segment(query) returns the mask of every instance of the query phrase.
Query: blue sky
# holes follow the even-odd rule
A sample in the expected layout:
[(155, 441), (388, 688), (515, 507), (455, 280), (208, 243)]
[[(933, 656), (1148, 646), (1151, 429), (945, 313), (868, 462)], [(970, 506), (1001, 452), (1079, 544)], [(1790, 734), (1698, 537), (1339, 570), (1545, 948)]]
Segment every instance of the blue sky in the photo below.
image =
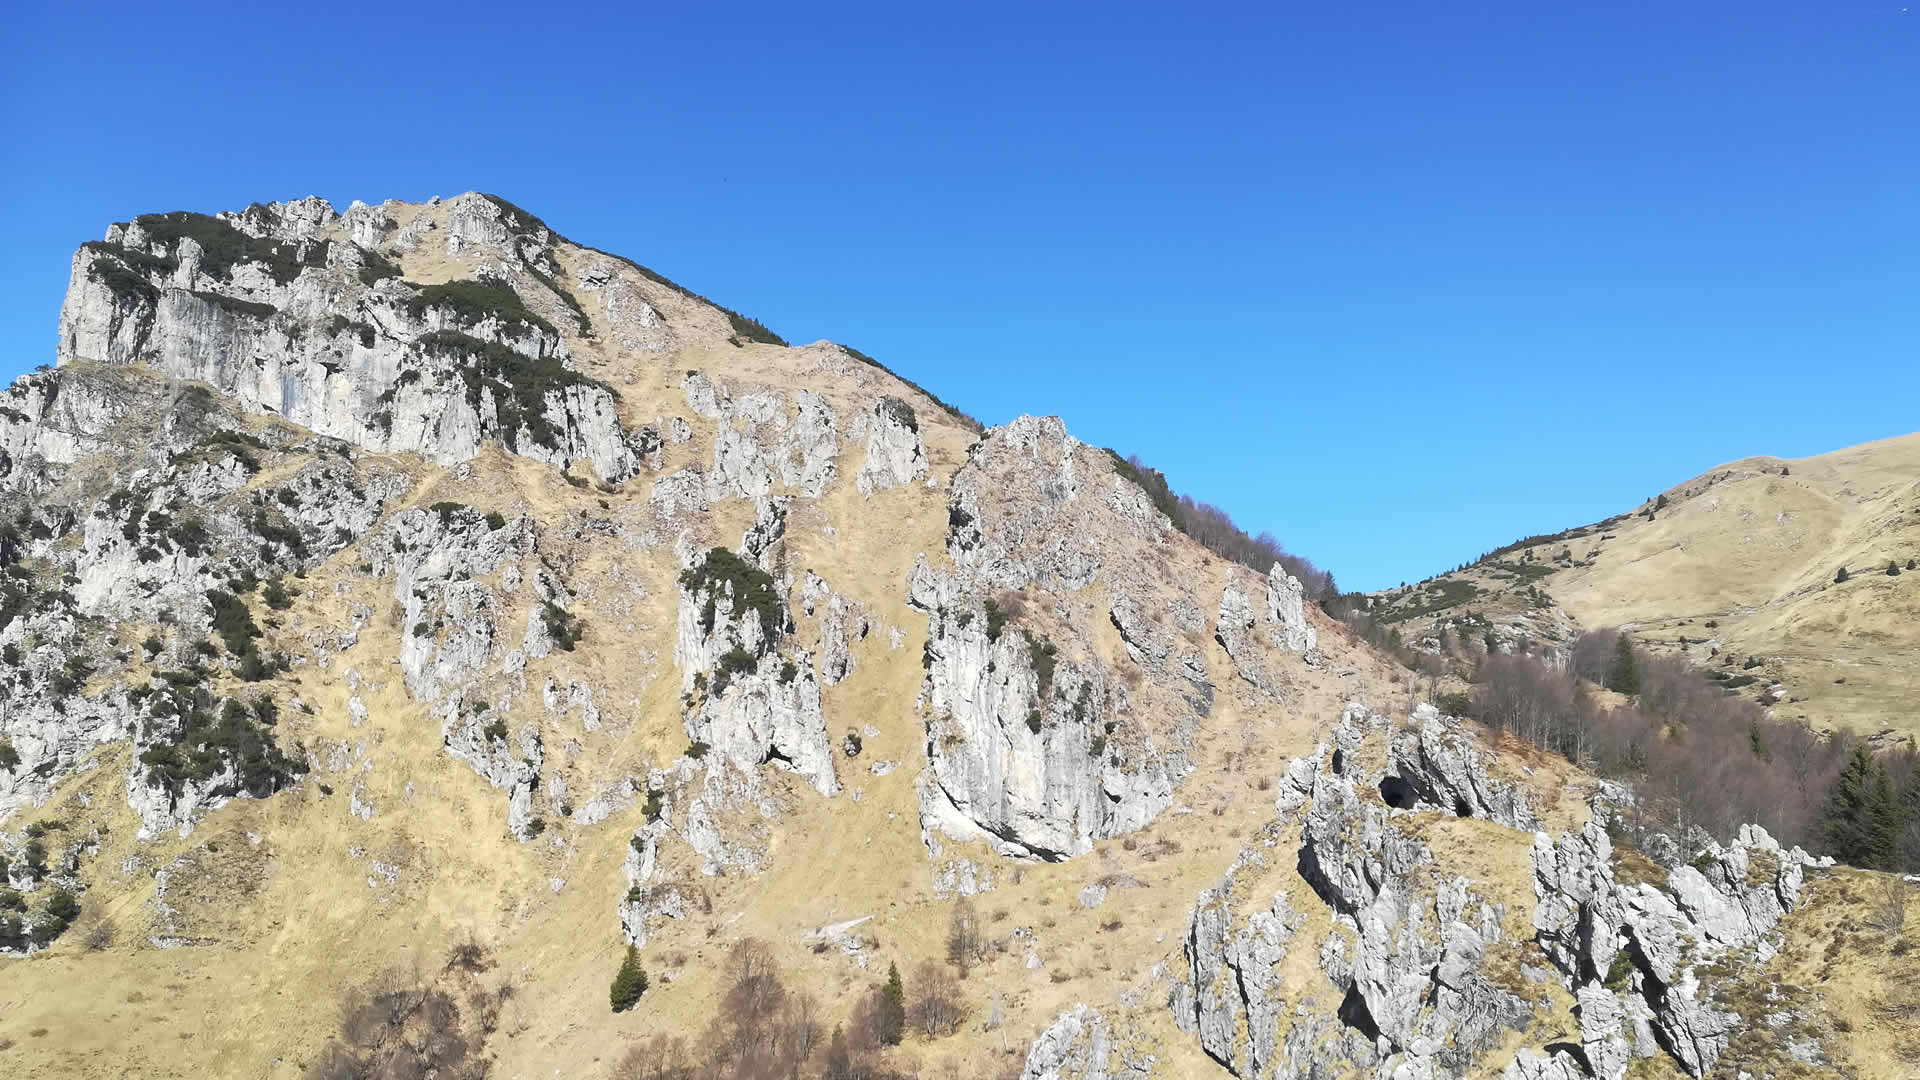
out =
[(1335, 571), (1343, 587), (1382, 587), (1449, 567), (1510, 539), (1603, 517), (1720, 462), (1756, 453), (1801, 456), (1920, 428), (1920, 47), (1920, 16), (1895, 3), (1753, 3), (1729, 4), (760, 4), (567, 6), (34, 5), (13, 15), (0, 50), (0, 201), (9, 215), (0, 257), (0, 377), (49, 361), (68, 262), (76, 245), (140, 211), (214, 210), (317, 193), (337, 203), (490, 190), (531, 209), (571, 238), (629, 255), (804, 342), (824, 337), (853, 344), (992, 424), (1023, 412), (1062, 414), (1080, 438), (1144, 456), (1175, 484)]

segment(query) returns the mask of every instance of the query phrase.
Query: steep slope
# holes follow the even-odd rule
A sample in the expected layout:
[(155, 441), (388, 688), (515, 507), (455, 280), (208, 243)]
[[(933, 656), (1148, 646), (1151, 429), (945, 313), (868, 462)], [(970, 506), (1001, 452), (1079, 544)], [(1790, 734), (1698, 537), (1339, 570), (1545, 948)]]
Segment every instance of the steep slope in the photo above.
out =
[[(916, 1034), (867, 1062), (908, 1075), (1138, 1076), (1272, 1075), (1279, 1062), (1329, 1075), (1617, 1075), (1610, 1062), (1704, 1074), (1720, 1063), (1773, 1061), (1732, 1043), (1716, 965), (1809, 954), (1849, 909), (1822, 869), (1751, 834), (1693, 867), (1639, 868), (1633, 897), (1617, 894), (1605, 816), (1624, 796), (1558, 763), (1492, 749), (1412, 701), (1408, 675), (1308, 605), (1292, 578), (1225, 563), (1179, 533), (1112, 459), (1044, 417), (984, 430), (855, 352), (823, 341), (799, 348), (632, 263), (570, 243), (503, 200), (474, 196), (335, 211), (317, 198), (218, 216), (142, 216), (76, 254), (54, 368), (0, 394), (0, 842), (9, 892), (0, 896), (0, 1057), (10, 1076), (357, 1076), (368, 1040), (430, 1058), (437, 1075), (608, 1075), (638, 1037), (679, 1033), (702, 1055), (766, 1050), (702, 1032), (740, 1012), (728, 959), (758, 940), (820, 1040), (897, 966), (915, 995), (947, 957), (950, 916), (978, 912), (953, 1035)], [(1792, 1006), (1794, 1060), (1880, 1071), (1891, 1036), (1838, 1040), (1816, 970)], [(1632, 971), (1596, 972), (1569, 920), (1642, 943)], [(607, 986), (631, 943), (653, 977), (636, 1010), (610, 1012)], [(1638, 1027), (1606, 1029), (1596, 978)]]
[[(1406, 641), (1436, 646), (1446, 629), (1478, 639), (1489, 633), (1507, 648), (1519, 637), (1562, 647), (1583, 628), (1629, 626), (1640, 643), (1682, 653), (1702, 667), (1731, 669), (1746, 692), (1822, 729), (1843, 725), (1868, 734), (1890, 729), (1910, 735), (1920, 732), (1909, 705), (1920, 688), (1920, 578), (1906, 576), (1906, 563), (1920, 557), (1920, 435), (1907, 435), (1804, 459), (1751, 458), (1719, 467), (1656, 496), (1642, 507), (1599, 523), (1510, 545), (1466, 568), (1411, 587), (1373, 594), (1371, 613), (1401, 630)], [(1888, 576), (1889, 561), (1903, 572)]]

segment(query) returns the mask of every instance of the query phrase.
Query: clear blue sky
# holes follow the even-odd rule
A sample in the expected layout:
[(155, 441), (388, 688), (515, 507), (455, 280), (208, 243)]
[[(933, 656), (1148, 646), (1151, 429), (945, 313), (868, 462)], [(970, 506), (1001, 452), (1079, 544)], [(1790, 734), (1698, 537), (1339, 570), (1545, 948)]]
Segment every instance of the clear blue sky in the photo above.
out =
[(1, 51), (0, 377), (49, 361), (71, 251), (116, 219), (178, 208), (210, 211), (317, 193), (337, 204), (491, 190), (527, 207), (573, 238), (629, 255), (804, 342), (824, 337), (856, 345), (992, 424), (1022, 412), (1063, 414), (1079, 437), (1144, 456), (1175, 484), (1334, 570), (1344, 587), (1381, 587), (1441, 570), (1515, 537), (1600, 518), (1721, 461), (1762, 452), (1795, 457), (1920, 428), (1920, 14), (1889, 3), (1751, 1), (1735, 4), (621, 4), (594, 11), (567, 5), (28, 5), (11, 16)]

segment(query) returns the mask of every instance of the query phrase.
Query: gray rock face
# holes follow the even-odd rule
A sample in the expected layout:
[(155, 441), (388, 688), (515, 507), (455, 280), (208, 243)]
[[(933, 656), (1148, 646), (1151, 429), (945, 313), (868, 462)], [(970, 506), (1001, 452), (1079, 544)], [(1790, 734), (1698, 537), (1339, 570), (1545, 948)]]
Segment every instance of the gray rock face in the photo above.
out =
[(856, 476), (856, 485), (862, 496), (870, 496), (876, 491), (912, 483), (926, 474), (928, 466), (916, 416), (912, 407), (899, 398), (883, 397), (878, 399), (865, 419), (867, 434), (867, 457)]
[[(1664, 890), (1646, 882), (1631, 885), (1615, 881), (1609, 861), (1612, 847), (1604, 830), (1590, 823), (1579, 834), (1563, 834), (1557, 843), (1538, 833), (1533, 846), (1534, 889), (1539, 900), (1534, 920), (1538, 939), (1572, 986), (1581, 984), (1582, 1028), (1590, 1059), (1612, 1068), (1623, 1056), (1647, 1056), (1649, 1040), (1629, 1028), (1642, 1016), (1663, 1047), (1693, 1076), (1709, 1074), (1744, 1018), (1715, 1006), (1701, 972), (1710, 964), (1732, 957), (1741, 965), (1766, 963), (1777, 951), (1777, 925), (1800, 901), (1806, 867), (1816, 862), (1799, 849), (1784, 850), (1759, 826), (1743, 826), (1731, 847), (1711, 846), (1695, 864), (1672, 869)], [(1598, 983), (1619, 978), (1619, 957), (1631, 962), (1623, 1000), (1615, 1010), (1598, 1003), (1598, 994), (1614, 995)], [(1589, 1039), (1587, 1010), (1595, 1014)]]
[[(1213, 690), (1197, 652), (1174, 656), (1173, 636), (1130, 599), (1153, 587), (1142, 565), (1173, 533), (1141, 488), (1117, 474), (1112, 457), (1073, 440), (1057, 418), (1022, 417), (985, 433), (949, 486), (947, 565), (937, 570), (923, 559), (909, 576), (909, 603), (929, 616), (922, 707), (928, 730), (930, 767), (920, 785), (923, 832), (937, 855), (938, 836), (985, 842), (1005, 855), (1059, 859), (1085, 853), (1099, 839), (1140, 829), (1171, 804), (1175, 785), (1192, 769), (1186, 757), (1195, 725), (1211, 708)], [(1056, 642), (1040, 627), (1010, 621), (995, 599), (1002, 590), (1019, 589), (1064, 613), (1073, 596), (1099, 579), (1114, 591), (1109, 614), (1129, 644), (1129, 657), (1153, 678), (1138, 688), (1098, 657), (1084, 628), (1059, 627)], [(1198, 631), (1206, 622), (1188, 598), (1170, 608), (1179, 630)]]
[[(484, 580), (507, 564), (517, 564), (536, 549), (536, 526), (531, 518), (519, 517), (496, 529), (470, 507), (443, 514), (418, 508), (393, 515), (375, 537), (370, 550), (373, 573), (382, 578), (392, 575), (393, 599), (403, 607), (400, 665), (409, 693), (418, 700), (436, 702), (448, 691), (474, 683), (501, 651), (500, 640), (506, 629), (502, 596)], [(537, 577), (541, 601), (564, 611), (566, 594), (556, 584)]]
[(1133, 1051), (1112, 1029), (1100, 1012), (1081, 1003), (1061, 1014), (1031, 1045), (1020, 1080), (1144, 1080), (1153, 1075), (1157, 1061), (1152, 1055)]
[(36, 373), (23, 376), (0, 394), (0, 490), (12, 489), (30, 495), (43, 491), (49, 483), (48, 465), (66, 465), (103, 448), (103, 438), (111, 427), (125, 415), (127, 400), (106, 380), (71, 378), (52, 373)]
[[(1170, 999), (1177, 1025), (1198, 1035), (1203, 1049), (1238, 1076), (1263, 1078), (1355, 1071), (1381, 1076), (1462, 1076), (1508, 1030), (1526, 1028), (1533, 1004), (1496, 984), (1483, 970), (1489, 948), (1504, 943), (1500, 908), (1476, 896), (1470, 880), (1431, 871), (1434, 857), (1417, 833), (1394, 826), (1395, 811), (1373, 797), (1382, 775), (1360, 775), (1352, 766), (1357, 749), (1379, 726), (1364, 709), (1350, 709), (1334, 733), (1335, 754), (1294, 761), (1276, 804), (1282, 817), (1255, 838), (1219, 886), (1202, 893), (1190, 918), (1185, 946), (1187, 978)], [(1317, 946), (1291, 940), (1298, 921), (1284, 893), (1275, 893), (1269, 907), (1241, 881), (1261, 877), (1280, 847), (1289, 820), (1299, 822), (1298, 870), (1331, 913), (1336, 929), (1317, 944), (1320, 966), (1332, 991), (1345, 996), (1333, 1017), (1288, 1000), (1278, 976), (1288, 949)], [(1242, 895), (1252, 911), (1243, 923), (1236, 908)]]
[(1488, 819), (1511, 828), (1532, 831), (1538, 821), (1514, 787), (1491, 777), (1475, 744), (1452, 728), (1432, 705), (1424, 703), (1416, 707), (1410, 719), (1417, 729), (1400, 732), (1392, 742), (1391, 759), (1395, 774), (1411, 788), (1421, 807), (1446, 808), (1458, 816)]
[(1280, 686), (1273, 675), (1267, 655), (1256, 643), (1262, 639), (1256, 629), (1264, 617), (1265, 626), (1264, 642), (1269, 649), (1302, 654), (1310, 665), (1318, 665), (1317, 632), (1307, 616), (1304, 587), (1276, 563), (1271, 567), (1266, 586), (1265, 613), (1257, 613), (1247, 584), (1237, 569), (1231, 572), (1220, 601), (1216, 638), (1233, 662), (1240, 677), (1275, 699), (1280, 698)]
[[(1511, 1031), (1554, 1031), (1558, 1020), (1536, 1025), (1541, 1003), (1526, 987), (1554, 973), (1522, 965), (1526, 980), (1500, 982), (1490, 973), (1489, 956), (1528, 944), (1512, 940), (1502, 906), (1482, 898), (1470, 877), (1449, 876), (1411, 820), (1436, 811), (1524, 832), (1539, 821), (1518, 788), (1489, 776), (1487, 755), (1469, 736), (1424, 705), (1390, 741), (1384, 769), (1370, 774), (1354, 763), (1373, 759), (1389, 721), (1352, 705), (1318, 755), (1291, 763), (1276, 799), (1277, 820), (1254, 838), (1219, 885), (1201, 894), (1189, 919), (1184, 949), (1188, 968), (1168, 999), (1177, 1025), (1238, 1077), (1270, 1077), (1354, 1073), (1393, 1078), (1479, 1076), (1501, 1064), (1484, 1058)], [(1666, 888), (1615, 881), (1607, 832), (1593, 823), (1556, 840), (1536, 832), (1529, 847), (1534, 898), (1533, 939), (1576, 998), (1580, 1053), (1522, 1051), (1502, 1077), (1622, 1080), (1636, 1060), (1664, 1052), (1692, 1076), (1708, 1075), (1745, 1019), (1715, 1004), (1705, 967), (1716, 961), (1750, 967), (1773, 956), (1779, 920), (1801, 900), (1806, 853), (1783, 850), (1757, 826), (1670, 873)], [(1297, 940), (1288, 896), (1273, 888), (1269, 865), (1296, 862), (1280, 853), (1298, 828), (1298, 870), (1333, 918), (1335, 930), (1316, 944)], [(1321, 1005), (1292, 1000), (1276, 976), (1289, 950), (1317, 946), (1320, 971), (1344, 999), (1333, 1017)], [(1817, 1044), (1806, 1045), (1809, 1060), (1825, 1060)]]
[(1306, 598), (1304, 586), (1276, 563), (1270, 568), (1267, 595), (1267, 618), (1272, 647), (1306, 655), (1310, 662), (1318, 663), (1317, 631), (1311, 624), (1306, 613)]
[(692, 412), (718, 422), (713, 464), (706, 477), (706, 499), (711, 502), (733, 497), (759, 499), (772, 493), (776, 478), (790, 489), (812, 498), (823, 494), (836, 475), (839, 446), (837, 417), (822, 397), (804, 390), (792, 394), (790, 413), (775, 393), (766, 390), (731, 396), (703, 373), (689, 372), (681, 386)]
[(923, 829), (959, 840), (983, 840), (1004, 854), (1059, 859), (1089, 852), (1095, 840), (1139, 829), (1171, 803), (1174, 780), (1170, 766), (1149, 741), (1132, 761), (1110, 752), (1104, 729), (1109, 688), (1104, 671), (1058, 660), (1044, 694), (1028, 640), (1008, 631), (990, 640), (985, 612), (954, 576), (933, 571), (920, 563), (910, 583), (913, 606), (930, 614), (927, 697), (930, 768), (921, 788)]
[[(311, 430), (377, 451), (412, 451), (444, 465), (470, 459), (485, 439), (499, 439), (514, 453), (557, 464), (584, 458), (607, 481), (626, 480), (658, 444), (657, 433), (624, 431), (609, 388), (573, 370), (563, 338), (544, 319), (516, 314), (517, 300), (490, 309), (432, 289), (421, 290), (371, 270), (377, 257), (347, 239), (329, 207), (307, 200), (207, 221), (214, 234), (252, 235), (262, 241), (244, 262), (211, 256), (196, 238), (139, 221), (111, 229), (104, 243), (85, 246), (75, 256), (59, 328), (58, 363), (141, 364), (175, 378), (206, 381), (252, 412), (282, 416)], [(551, 238), (543, 229), (524, 232), (511, 214), (483, 196), (471, 195), (449, 201), (448, 253), (482, 249), (505, 256), (492, 282), (504, 296), (546, 290), (539, 277), (552, 271)], [(532, 367), (550, 376), (539, 392), (516, 390), (508, 368)]]
[(675, 660), (682, 674), (683, 720), (689, 739), (708, 745), (724, 759), (745, 770), (770, 762), (803, 776), (824, 796), (839, 791), (821, 703), (819, 678), (807, 652), (799, 649), (789, 658), (778, 651), (779, 641), (791, 628), (791, 619), (772, 579), (761, 581), (760, 606), (756, 607), (741, 590), (757, 587), (745, 579), (731, 580), (717, 569), (727, 563), (725, 554), (708, 553), (689, 563), (680, 583)]
[(1207, 1055), (1231, 1068), (1236, 1076), (1271, 1076), (1277, 1050), (1279, 1019), (1287, 1006), (1274, 976), (1298, 924), (1284, 892), (1275, 893), (1264, 910), (1258, 908), (1259, 898), (1251, 898), (1256, 909), (1239, 925), (1235, 910), (1235, 876), (1246, 864), (1264, 868), (1268, 857), (1250, 848), (1215, 887), (1201, 892), (1189, 922), (1184, 951), (1188, 962), (1187, 983), (1176, 988), (1173, 1004), (1176, 1025), (1197, 1035)]

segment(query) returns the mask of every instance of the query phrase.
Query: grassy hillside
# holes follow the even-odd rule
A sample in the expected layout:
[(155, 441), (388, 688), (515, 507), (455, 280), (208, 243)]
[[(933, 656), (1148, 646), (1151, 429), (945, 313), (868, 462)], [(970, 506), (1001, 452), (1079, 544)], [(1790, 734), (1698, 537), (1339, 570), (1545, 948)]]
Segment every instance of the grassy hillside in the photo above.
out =
[[(1527, 638), (1548, 645), (1565, 645), (1580, 629), (1623, 625), (1646, 647), (1682, 653), (1703, 667), (1731, 668), (1754, 678), (1743, 690), (1756, 698), (1770, 691), (1782, 716), (1802, 718), (1817, 728), (1850, 727), (1859, 732), (1920, 733), (1912, 703), (1920, 697), (1920, 577), (1906, 574), (1907, 561), (1920, 558), (1920, 433), (1797, 460), (1750, 458), (1715, 468), (1605, 522), (1525, 541), (1417, 586), (1372, 594), (1370, 612), (1415, 645), (1451, 631), (1464, 640)], [(1902, 573), (1888, 576), (1889, 561)]]

